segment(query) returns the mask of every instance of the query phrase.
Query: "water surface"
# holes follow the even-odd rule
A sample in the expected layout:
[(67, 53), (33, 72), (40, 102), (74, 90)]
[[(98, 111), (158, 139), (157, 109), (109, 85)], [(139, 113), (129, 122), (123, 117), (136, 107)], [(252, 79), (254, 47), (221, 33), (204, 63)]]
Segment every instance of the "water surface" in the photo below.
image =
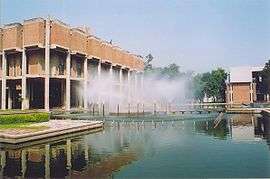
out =
[(171, 178), (188, 177), (270, 177), (270, 120), (264, 118), (248, 115), (234, 115), (229, 117), (214, 128), (215, 124), (213, 118), (196, 118), (187, 120), (164, 122), (107, 122), (104, 130), (93, 134), (87, 134), (83, 133), (78, 136), (71, 136), (60, 139), (52, 139), (40, 144), (28, 144), (19, 146), (3, 145), (0, 152), (1, 156), (1, 176), (12, 177), (20, 176), (29, 177), (62, 178), (68, 176), (74, 178), (81, 177), (124, 178), (130, 177), (135, 178), (162, 178), (167, 177)]

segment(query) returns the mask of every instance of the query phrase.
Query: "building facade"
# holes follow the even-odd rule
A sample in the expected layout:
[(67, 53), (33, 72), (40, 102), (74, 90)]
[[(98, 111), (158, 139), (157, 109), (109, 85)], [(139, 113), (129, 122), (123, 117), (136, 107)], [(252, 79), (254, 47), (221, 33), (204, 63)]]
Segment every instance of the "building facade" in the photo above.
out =
[(261, 72), (263, 69), (263, 67), (235, 67), (230, 69), (227, 85), (226, 94), (226, 101), (227, 103), (238, 104), (248, 104), (256, 102), (264, 102), (268, 101), (268, 97), (266, 89), (263, 83)]
[[(137, 86), (143, 78), (143, 72), (144, 64), (141, 57), (124, 50), (119, 47), (100, 39), (84, 30), (79, 28), (73, 28), (59, 20), (53, 19), (34, 18), (26, 20), (22, 23), (14, 23), (3, 26), (0, 30), (0, 57), (1, 93), (1, 109), (44, 109), (48, 111), (53, 108), (61, 108), (67, 110), (80, 107), (88, 108), (87, 93), (88, 88), (94, 83), (94, 79), (96, 79), (104, 73), (109, 74), (114, 81), (114, 85), (120, 90), (125, 89), (125, 84), (133, 84), (128, 86)], [(135, 89), (127, 89), (129, 92)]]

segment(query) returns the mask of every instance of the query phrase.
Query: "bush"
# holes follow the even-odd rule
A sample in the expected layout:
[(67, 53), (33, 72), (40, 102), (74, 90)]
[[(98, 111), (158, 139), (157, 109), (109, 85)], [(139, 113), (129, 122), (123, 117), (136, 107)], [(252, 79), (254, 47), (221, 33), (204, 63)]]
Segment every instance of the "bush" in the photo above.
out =
[(10, 124), (19, 123), (36, 122), (44, 122), (49, 121), (49, 113), (30, 113), (26, 114), (16, 114), (0, 115), (0, 124)]

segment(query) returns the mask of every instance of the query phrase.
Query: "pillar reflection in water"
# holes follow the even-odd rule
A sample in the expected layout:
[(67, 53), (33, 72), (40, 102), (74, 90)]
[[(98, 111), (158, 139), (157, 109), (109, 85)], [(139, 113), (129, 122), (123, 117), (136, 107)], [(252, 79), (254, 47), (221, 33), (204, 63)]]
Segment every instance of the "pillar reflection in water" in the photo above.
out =
[(72, 166), (71, 163), (71, 141), (69, 138), (66, 142), (67, 157), (67, 167), (68, 171), (70, 171)]
[(27, 168), (27, 154), (26, 150), (23, 149), (21, 153), (21, 169), (22, 177), (25, 177), (25, 175)]
[(264, 117), (258, 117), (258, 119), (255, 124), (255, 130), (254, 128), (255, 134), (255, 135), (263, 137), (267, 142), (267, 143), (269, 147), (270, 150), (270, 117), (266, 117), (266, 116)]
[(4, 168), (6, 164), (6, 151), (0, 151), (1, 159), (1, 161), (0, 165), (1, 163), (0, 177), (3, 178)]
[(46, 179), (50, 178), (50, 146), (51, 145), (47, 144), (45, 146), (45, 177)]

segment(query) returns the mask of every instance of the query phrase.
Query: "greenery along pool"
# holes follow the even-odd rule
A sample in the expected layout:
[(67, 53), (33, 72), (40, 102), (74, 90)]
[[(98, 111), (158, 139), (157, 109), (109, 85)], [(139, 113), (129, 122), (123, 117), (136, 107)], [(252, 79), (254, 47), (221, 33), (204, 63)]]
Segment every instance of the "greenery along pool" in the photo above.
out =
[(264, 118), (247, 115), (235, 115), (227, 117), (229, 119), (222, 121), (215, 129), (212, 118), (197, 119), (191, 120), (168, 122), (147, 122), (143, 123), (139, 122), (107, 122), (104, 131), (92, 134), (82, 134), (76, 137), (65, 137), (62, 139), (52, 139), (40, 144), (29, 146), (12, 146), (2, 145), (1, 154), (1, 175), (12, 177), (18, 176), (33, 177), (46, 177), (61, 178), (66, 176), (70, 176), (74, 178), (81, 177), (102, 177), (125, 178), (129, 177), (138, 178), (162, 178), (167, 177), (171, 178), (188, 177), (270, 177), (270, 120)]

